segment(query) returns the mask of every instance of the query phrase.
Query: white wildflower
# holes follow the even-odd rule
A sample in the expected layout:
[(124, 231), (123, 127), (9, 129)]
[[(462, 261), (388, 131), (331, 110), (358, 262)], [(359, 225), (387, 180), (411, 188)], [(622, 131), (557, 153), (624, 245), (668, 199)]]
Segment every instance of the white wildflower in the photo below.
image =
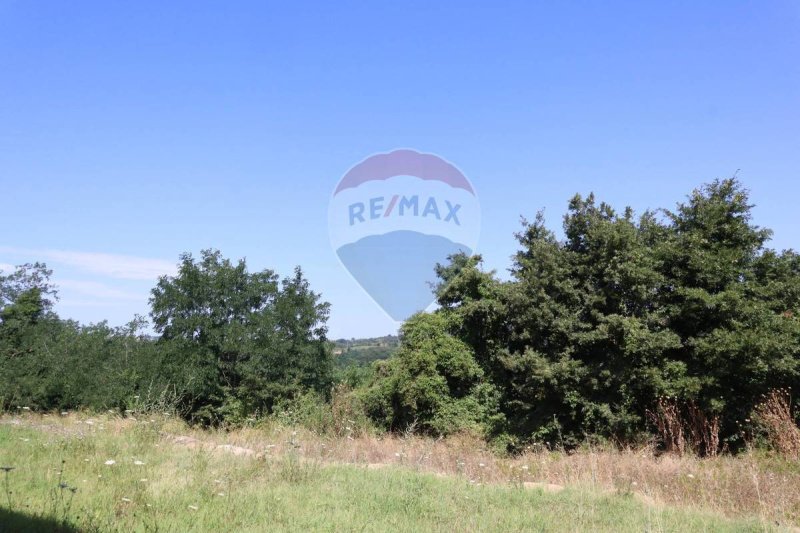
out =
[(194, 505), (190, 505), (189, 504), (188, 509), (195, 511), (199, 510), (199, 507)]
[(104, 464), (110, 466), (116, 464), (116, 461), (112, 459), (108, 459), (110, 460), (106, 460)]
[(140, 460), (135, 460), (133, 464), (137, 466), (140, 466), (145, 465), (145, 462), (144, 462)]

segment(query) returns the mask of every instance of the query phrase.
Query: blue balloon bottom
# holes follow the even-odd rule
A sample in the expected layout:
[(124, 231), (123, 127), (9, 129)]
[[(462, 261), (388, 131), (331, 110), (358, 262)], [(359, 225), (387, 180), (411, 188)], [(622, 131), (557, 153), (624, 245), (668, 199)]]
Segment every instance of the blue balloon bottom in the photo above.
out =
[(371, 297), (395, 320), (402, 321), (418, 311), (424, 310), (435, 300), (429, 283), (435, 281), (434, 267), (438, 263), (446, 263), (447, 257), (460, 251), (471, 255), (472, 249), (443, 237), (404, 230), (385, 234), (365, 237), (356, 242), (341, 246), (337, 251), (340, 260)]

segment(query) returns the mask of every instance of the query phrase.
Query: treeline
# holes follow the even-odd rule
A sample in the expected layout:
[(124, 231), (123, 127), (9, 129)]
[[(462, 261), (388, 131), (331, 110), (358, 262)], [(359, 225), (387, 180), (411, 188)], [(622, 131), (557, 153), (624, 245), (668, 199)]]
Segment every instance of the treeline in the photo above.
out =
[(598, 437), (628, 444), (660, 437), (666, 445), (674, 436), (663, 431), (702, 433), (703, 450), (736, 449), (758, 432), (757, 406), (772, 390), (797, 391), (800, 379), (800, 257), (793, 251), (776, 252), (766, 247), (771, 232), (752, 223), (747, 191), (733, 179), (716, 181), (696, 190), (673, 210), (652, 211), (636, 216), (630, 208), (620, 212), (593, 197), (574, 196), (563, 219), (563, 239), (547, 227), (542, 213), (523, 223), (507, 282), (481, 267), (481, 256), (456, 255), (435, 268), (438, 311), (414, 315), (402, 327), (399, 347), (379, 346), (394, 352), (391, 358), (360, 366), (357, 347), (341, 341), (336, 351), (353, 353), (353, 364), (344, 369), (334, 363), (334, 344), (325, 337), (329, 308), (311, 288), (300, 270), (282, 280), (270, 270), (250, 273), (243, 260), (233, 264), (215, 251), (204, 251), (199, 259), (183, 255), (177, 275), (161, 278), (151, 294), (151, 318), (157, 337), (143, 336), (144, 319), (114, 330), (105, 324), (86, 326), (59, 319), (51, 310), (54, 291), (44, 264), (27, 265), (0, 277), (0, 400), (3, 408), (177, 409), (187, 419), (207, 424), (234, 423), (276, 413), (298, 423), (307, 415), (323, 427), (343, 431), (366, 419), (378, 429), (444, 435), (464, 430), (478, 432), (505, 449), (518, 449), (532, 443), (568, 448)]
[(365, 397), (369, 414), (387, 427), (399, 429), (411, 425), (432, 433), (446, 433), (471, 426), (513, 448), (532, 442), (570, 447), (596, 435), (627, 443), (647, 438), (667, 416), (675, 422), (688, 421), (684, 432), (708, 432), (705, 447), (736, 449), (744, 436), (756, 433), (750, 413), (770, 390), (800, 386), (800, 257), (793, 251), (776, 252), (764, 247), (772, 232), (752, 224), (748, 194), (735, 179), (717, 181), (698, 189), (674, 210), (649, 211), (637, 217), (630, 208), (620, 212), (590, 196), (574, 196), (563, 219), (564, 240), (547, 228), (541, 212), (531, 223), (524, 220), (509, 282), (481, 269), (481, 258), (459, 255), (435, 269), (439, 279), (436, 293), (440, 309), (431, 314), (419, 314), (405, 323), (402, 331), (403, 345), (392, 360), (380, 365)]
[(334, 353), (336, 362), (339, 367), (347, 367), (352, 365), (361, 366), (366, 366), (376, 361), (390, 358), (400, 346), (400, 340), (398, 336), (388, 335), (384, 337), (356, 339), (338, 339), (334, 341)]
[(51, 272), (42, 264), (25, 265), (0, 280), (0, 404), (4, 408), (22, 406), (40, 410), (80, 408), (125, 410), (157, 408), (175, 410), (190, 420), (205, 423), (235, 422), (272, 411), (276, 404), (310, 392), (326, 398), (333, 382), (332, 354), (325, 327), (330, 308), (310, 288), (300, 269), (282, 281), (270, 270), (250, 273), (243, 259), (235, 264), (208, 249), (197, 261), (189, 254), (182, 255), (177, 276), (161, 278), (151, 294), (151, 319), (158, 338), (142, 334), (147, 322), (138, 317), (124, 328), (111, 328), (104, 324), (86, 326), (60, 319), (52, 310), (55, 289), (49, 280)]

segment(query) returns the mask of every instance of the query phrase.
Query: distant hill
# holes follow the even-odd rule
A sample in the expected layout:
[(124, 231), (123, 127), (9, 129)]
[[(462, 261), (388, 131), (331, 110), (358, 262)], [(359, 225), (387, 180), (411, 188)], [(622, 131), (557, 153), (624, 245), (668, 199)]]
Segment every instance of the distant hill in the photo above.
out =
[(377, 360), (387, 359), (392, 356), (399, 346), (400, 342), (399, 337), (394, 335), (388, 335), (383, 337), (354, 339), (338, 339), (334, 341), (334, 355), (337, 362), (340, 366), (357, 365), (367, 365)]

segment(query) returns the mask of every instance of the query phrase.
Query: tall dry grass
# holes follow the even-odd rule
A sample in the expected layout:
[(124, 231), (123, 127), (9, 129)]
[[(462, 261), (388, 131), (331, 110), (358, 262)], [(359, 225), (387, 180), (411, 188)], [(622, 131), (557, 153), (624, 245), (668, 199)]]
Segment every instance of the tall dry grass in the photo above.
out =
[(148, 432), (163, 446), (202, 448), (218, 453), (242, 455), (253, 461), (291, 458), (323, 464), (354, 464), (373, 469), (397, 466), (438, 475), (459, 477), (475, 484), (517, 484), (536, 483), (540, 486), (576, 486), (593, 490), (634, 494), (651, 503), (705, 510), (733, 517), (758, 516), (764, 523), (800, 526), (800, 431), (792, 418), (788, 391), (776, 391), (766, 397), (754, 416), (766, 429), (773, 451), (753, 448), (737, 455), (716, 454), (719, 444), (713, 438), (718, 432), (715, 422), (667, 401), (661, 405), (665, 441), (671, 451), (658, 454), (655, 445), (621, 449), (612, 446), (587, 445), (571, 453), (549, 451), (541, 448), (531, 448), (518, 456), (508, 457), (496, 454), (477, 435), (461, 434), (442, 439), (405, 435), (377, 434), (347, 420), (354, 415), (345, 404), (337, 406), (342, 422), (335, 431), (317, 432), (268, 419), (235, 430), (191, 428), (174, 416), (131, 413), (127, 418), (113, 415), (93, 416), (82, 413), (70, 413), (62, 416), (29, 414), (0, 417), (0, 423), (25, 425), (60, 435), (89, 436), (97, 431), (122, 435), (132, 432)]
[(800, 460), (800, 429), (797, 425), (791, 409), (791, 389), (776, 389), (764, 396), (762, 400), (756, 407), (753, 415), (757, 423), (764, 429), (768, 441), (771, 447), (780, 454), (789, 458)]
[(648, 417), (655, 428), (659, 439), (667, 452), (683, 455), (690, 452), (706, 457), (715, 457), (720, 450), (719, 432), (720, 428), (720, 418), (716, 415), (709, 416), (693, 402), (681, 402), (676, 398), (664, 397), (657, 400), (655, 409), (647, 412)]
[(228, 432), (192, 431), (181, 426), (173, 427), (168, 440), (182, 432), (210, 446), (229, 445), (254, 452), (257, 457), (279, 457), (294, 452), (306, 459), (327, 463), (357, 464), (373, 469), (398, 466), (445, 476), (458, 476), (476, 484), (515, 484), (534, 483), (542, 487), (577, 486), (595, 490), (639, 495), (646, 501), (685, 508), (706, 510), (732, 517), (758, 516), (766, 522), (800, 526), (800, 464), (786, 457), (754, 449), (733, 456), (728, 454), (702, 457), (691, 453), (657, 453), (654, 445), (620, 450), (612, 446), (586, 446), (572, 453), (532, 449), (516, 457), (503, 457), (492, 451), (483, 440), (474, 435), (464, 434), (438, 439), (406, 435), (346, 434), (340, 437), (322, 435), (300, 428), (291, 428), (267, 423), (260, 426)]
[[(370, 472), (362, 466), (332, 465), (309, 457), (323, 442), (310, 440), (309, 433), (282, 428), (250, 435), (260, 445), (282, 439), (280, 451), (269, 447), (273, 455), (238, 453), (248, 448), (233, 446), (226, 437), (239, 437), (238, 432), (190, 435), (186, 427), (173, 420), (119, 420), (113, 417), (86, 418), (81, 416), (42, 420), (28, 415), (10, 419), (0, 417), (0, 465), (15, 465), (6, 494), (8, 503), (0, 503), (0, 531), (241, 531), (245, 532), (278, 531), (548, 531), (776, 531), (781, 529), (753, 518), (729, 520), (712, 513), (644, 505), (632, 497), (576, 488), (553, 494), (506, 483), (471, 485), (456, 477), (440, 479), (418, 474), (412, 466)], [(490, 470), (497, 465), (479, 464), (478, 468), (504, 479)], [(461, 444), (470, 449), (469, 437)]]

